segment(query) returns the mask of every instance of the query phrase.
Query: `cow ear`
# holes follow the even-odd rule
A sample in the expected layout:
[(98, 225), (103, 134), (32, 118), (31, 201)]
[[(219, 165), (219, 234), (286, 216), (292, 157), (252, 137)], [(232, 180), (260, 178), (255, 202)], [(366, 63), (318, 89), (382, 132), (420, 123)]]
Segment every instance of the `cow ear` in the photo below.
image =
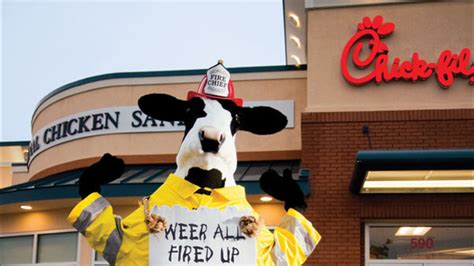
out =
[(176, 98), (170, 95), (164, 94), (149, 94), (141, 97), (138, 101), (138, 105), (141, 111), (147, 115), (153, 118), (158, 120), (171, 122), (176, 121), (184, 121), (187, 106), (187, 102)]
[(243, 107), (238, 111), (239, 117), (240, 122), (239, 129), (245, 131), (260, 135), (267, 135), (276, 133), (284, 129), (288, 122), (286, 116), (279, 111), (273, 108), (269, 107), (257, 106), (259, 107)]

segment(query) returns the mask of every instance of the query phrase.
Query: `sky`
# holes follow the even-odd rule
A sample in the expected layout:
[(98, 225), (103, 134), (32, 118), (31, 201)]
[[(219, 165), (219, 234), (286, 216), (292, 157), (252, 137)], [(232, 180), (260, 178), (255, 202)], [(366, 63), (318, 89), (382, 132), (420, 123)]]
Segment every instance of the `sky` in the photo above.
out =
[(59, 87), (77, 80), (105, 73), (193, 69), (206, 69), (222, 58), (228, 67), (285, 65), (285, 50), (282, 0), (210, 0), (206, 1), (190, 0), (186, 1), (176, 0), (119, 1), (107, 0), (3, 0), (1, 6), (1, 49), (0, 141), (22, 141), (31, 139), (31, 117), (38, 102), (50, 92)]

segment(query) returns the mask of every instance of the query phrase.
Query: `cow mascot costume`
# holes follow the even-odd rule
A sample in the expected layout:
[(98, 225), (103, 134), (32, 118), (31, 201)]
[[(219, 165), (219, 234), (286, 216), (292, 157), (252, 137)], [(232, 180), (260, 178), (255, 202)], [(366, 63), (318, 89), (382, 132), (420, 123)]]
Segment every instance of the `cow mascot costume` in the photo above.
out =
[(267, 135), (277, 133), (286, 127), (287, 119), (281, 112), (269, 107), (242, 107), (242, 99), (234, 98), (234, 88), (228, 72), (221, 61), (207, 71), (197, 92), (189, 92), (186, 101), (164, 94), (148, 94), (139, 99), (138, 106), (145, 114), (160, 121), (181, 122), (185, 125), (184, 137), (176, 158), (177, 168), (153, 194), (145, 198), (137, 209), (124, 219), (114, 215), (111, 205), (100, 194), (100, 186), (119, 178), (124, 170), (124, 161), (107, 153), (97, 162), (86, 169), (79, 179), (79, 193), (82, 199), (69, 214), (68, 222), (86, 237), (91, 246), (112, 265), (296, 265), (302, 265), (320, 240), (320, 236), (311, 223), (303, 215), (306, 206), (304, 194), (291, 176), (291, 171), (285, 170), (282, 176), (272, 170), (262, 173), (260, 184), (263, 191), (283, 202), (287, 213), (272, 234), (247, 201), (244, 187), (237, 185), (233, 176), (237, 166), (237, 156), (235, 144), (235, 135), (239, 129), (260, 135)]

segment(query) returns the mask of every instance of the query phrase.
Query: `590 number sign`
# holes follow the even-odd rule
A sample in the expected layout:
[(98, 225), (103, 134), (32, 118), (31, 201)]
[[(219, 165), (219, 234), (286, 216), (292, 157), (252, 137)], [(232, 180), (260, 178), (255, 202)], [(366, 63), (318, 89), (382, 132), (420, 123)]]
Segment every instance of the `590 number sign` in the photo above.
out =
[(431, 238), (411, 238), (410, 243), (410, 248), (413, 249), (422, 249), (426, 248), (428, 249), (432, 249), (434, 245), (434, 240)]

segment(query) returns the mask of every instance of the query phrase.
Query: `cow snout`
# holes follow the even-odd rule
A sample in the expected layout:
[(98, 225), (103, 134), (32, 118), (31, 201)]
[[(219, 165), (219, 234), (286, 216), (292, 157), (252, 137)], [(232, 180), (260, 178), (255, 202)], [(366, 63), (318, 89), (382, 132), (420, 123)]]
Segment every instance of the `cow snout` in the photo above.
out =
[(209, 152), (216, 153), (218, 152), (220, 147), (225, 140), (226, 137), (224, 132), (222, 132), (215, 128), (209, 127), (205, 127), (200, 129), (199, 134), (199, 138), (201, 143), (202, 149), (205, 152)]

